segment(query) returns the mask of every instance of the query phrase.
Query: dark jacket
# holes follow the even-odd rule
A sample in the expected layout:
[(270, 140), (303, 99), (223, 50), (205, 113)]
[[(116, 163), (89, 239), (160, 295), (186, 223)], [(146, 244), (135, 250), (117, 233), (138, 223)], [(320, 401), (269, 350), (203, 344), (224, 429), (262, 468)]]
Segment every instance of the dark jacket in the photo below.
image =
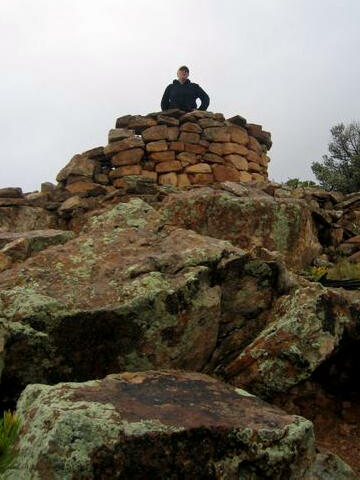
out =
[(178, 80), (174, 80), (172, 84), (168, 85), (161, 100), (161, 110), (167, 110), (173, 108), (178, 108), (185, 111), (197, 110), (196, 99), (200, 97), (201, 103), (199, 110), (206, 110), (208, 107), (210, 99), (204, 90), (196, 83), (191, 83), (188, 78), (182, 85)]

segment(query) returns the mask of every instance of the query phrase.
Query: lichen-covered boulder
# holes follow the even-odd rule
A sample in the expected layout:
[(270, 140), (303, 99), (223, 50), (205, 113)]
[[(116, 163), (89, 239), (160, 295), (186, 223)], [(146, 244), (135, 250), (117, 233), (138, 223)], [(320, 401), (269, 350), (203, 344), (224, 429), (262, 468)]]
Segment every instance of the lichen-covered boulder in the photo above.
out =
[(358, 329), (354, 323), (357, 317), (352, 312), (345, 295), (325, 288), (315, 283), (310, 286), (299, 288), (290, 294), (282, 296), (275, 302), (267, 325), (255, 339), (235, 358), (223, 368), (222, 375), (235, 385), (241, 385), (253, 392), (267, 398), (271, 398), (274, 393), (285, 392), (293, 386), (310, 377), (315, 370), (328, 358), (334, 353), (343, 336), (345, 329)]
[[(114, 374), (100, 380), (81, 384), (65, 383), (54, 386), (32, 385), (26, 388), (17, 404), (22, 426), (17, 447), (19, 456), (11, 469), (3, 476), (4, 480), (51, 479), (158, 479), (225, 479), (240, 478), (257, 480), (270, 479), (305, 479), (315, 458), (314, 438), (312, 424), (301, 417), (288, 415), (257, 398), (205, 375), (170, 371)], [(326, 478), (339, 480), (330, 470)]]
[(0, 274), (0, 341), (3, 345), (3, 371), (1, 379), (2, 403), (11, 402), (28, 383), (54, 383), (60, 381), (83, 381), (123, 370), (144, 370), (152, 368), (179, 368), (201, 370), (209, 359), (216, 345), (220, 320), (221, 289), (216, 279), (217, 266), (225, 259), (247, 257), (244, 252), (225, 241), (210, 238), (178, 228), (168, 231), (162, 228), (157, 211), (139, 199), (135, 199), (127, 203), (120, 203), (111, 210), (92, 219), (84, 232), (64, 245), (52, 247), (27, 260), (19, 266)]
[[(242, 192), (240, 196), (236, 194), (236, 188), (231, 191), (217, 190), (209, 187), (205, 187), (171, 195), (164, 201), (160, 210), (164, 224), (175, 225), (192, 229), (199, 233), (213, 237), (224, 239), (241, 248), (248, 249), (256, 246), (278, 251), (284, 254), (287, 265), (300, 269), (309, 264), (317, 256), (321, 249), (317, 236), (316, 228), (309, 209), (303, 201), (289, 198), (281, 199), (275, 199), (263, 192), (257, 195), (246, 194), (252, 189)], [(227, 190), (231, 182), (227, 182)]]

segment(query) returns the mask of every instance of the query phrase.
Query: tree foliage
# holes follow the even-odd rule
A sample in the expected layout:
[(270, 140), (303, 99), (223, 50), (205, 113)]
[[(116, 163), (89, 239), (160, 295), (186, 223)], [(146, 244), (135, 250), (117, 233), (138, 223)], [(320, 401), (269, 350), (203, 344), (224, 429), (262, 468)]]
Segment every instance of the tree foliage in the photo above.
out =
[(293, 178), (289, 179), (284, 183), (288, 186), (292, 188), (298, 188), (302, 187), (311, 188), (318, 187), (318, 186), (314, 181), (310, 180), (301, 180), (298, 178)]
[(328, 147), (329, 153), (323, 156), (323, 163), (315, 162), (312, 165), (313, 172), (322, 187), (328, 190), (337, 190), (346, 193), (352, 193), (360, 190), (360, 123), (353, 122), (346, 126), (342, 123), (338, 124), (331, 128), (332, 139)]

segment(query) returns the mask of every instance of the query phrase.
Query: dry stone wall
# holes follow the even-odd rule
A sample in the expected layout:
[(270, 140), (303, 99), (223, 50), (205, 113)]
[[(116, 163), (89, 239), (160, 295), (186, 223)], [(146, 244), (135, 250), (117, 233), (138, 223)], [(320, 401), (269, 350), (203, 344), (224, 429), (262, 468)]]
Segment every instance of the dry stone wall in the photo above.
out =
[(66, 167), (59, 172), (56, 180), (62, 183), (70, 193), (80, 193), (96, 188), (101, 191), (101, 185), (111, 185), (118, 189), (124, 187), (124, 176), (139, 175), (152, 179), (160, 185), (168, 184), (180, 188), (196, 184), (209, 184), (226, 181), (266, 181), (268, 177), (267, 170), (269, 159), (267, 153), (271, 146), (271, 134), (264, 131), (260, 125), (250, 124), (242, 117), (238, 115), (225, 120), (224, 114), (200, 111), (186, 113), (180, 110), (174, 109), (163, 112), (152, 113), (146, 116), (136, 115), (126, 115), (117, 119), (115, 128), (109, 131), (108, 146), (95, 148), (74, 157)]

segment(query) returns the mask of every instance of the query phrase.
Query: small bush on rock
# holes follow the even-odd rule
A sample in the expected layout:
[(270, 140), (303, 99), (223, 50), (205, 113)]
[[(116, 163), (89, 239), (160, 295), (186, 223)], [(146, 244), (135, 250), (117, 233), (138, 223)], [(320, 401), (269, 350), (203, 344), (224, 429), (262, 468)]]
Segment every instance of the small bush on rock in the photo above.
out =
[(18, 435), (20, 427), (20, 421), (16, 414), (9, 411), (5, 411), (1, 420), (0, 418), (0, 474), (4, 473), (7, 468), (11, 465), (16, 456), (13, 447)]

